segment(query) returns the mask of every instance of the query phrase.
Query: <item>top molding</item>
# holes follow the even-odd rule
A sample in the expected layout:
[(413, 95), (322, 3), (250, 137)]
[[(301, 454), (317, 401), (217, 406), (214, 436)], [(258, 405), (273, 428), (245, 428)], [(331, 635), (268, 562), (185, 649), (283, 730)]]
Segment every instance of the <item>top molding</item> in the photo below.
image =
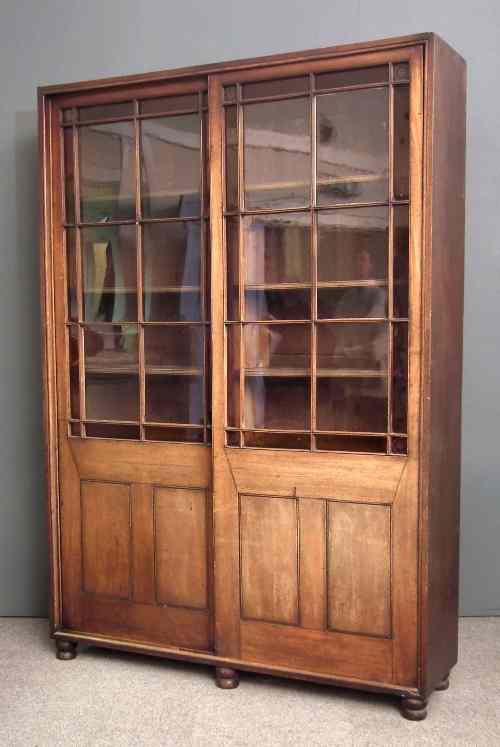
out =
[(40, 97), (94, 90), (102, 90), (134, 84), (146, 83), (193, 77), (206, 76), (217, 73), (252, 69), (272, 65), (279, 65), (292, 62), (309, 61), (326, 57), (341, 56), (347, 54), (365, 53), (371, 51), (379, 51), (421, 44), (426, 46), (432, 43), (439, 43), (448, 46), (444, 40), (436, 34), (431, 32), (404, 36), (387, 38), (369, 42), (353, 43), (322, 48), (279, 54), (194, 66), (177, 68), (161, 71), (99, 79), (80, 82), (42, 86), (37, 89)]

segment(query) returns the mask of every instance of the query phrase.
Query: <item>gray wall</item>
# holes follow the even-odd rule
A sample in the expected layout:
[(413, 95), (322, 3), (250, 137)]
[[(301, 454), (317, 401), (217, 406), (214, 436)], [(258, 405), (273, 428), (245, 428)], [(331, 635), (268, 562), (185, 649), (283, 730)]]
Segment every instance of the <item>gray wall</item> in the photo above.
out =
[(500, 5), (497, 0), (481, 0), (473, 4), (460, 4), (450, 0), (421, 0), (410, 5), (399, 0), (359, 0), (349, 3), (337, 0), (253, 0), (245, 3), (234, 0), (184, 0), (175, 4), (166, 0), (44, 0), (3, 0), (0, 29), (0, 327), (1, 331), (0, 420), (0, 615), (46, 615), (47, 574), (41, 445), (37, 217), (36, 85), (131, 73), (427, 31), (438, 32), (464, 55), (469, 64), (466, 295), (463, 418), (462, 535), (461, 609), (463, 614), (500, 614), (500, 477), (498, 447), (500, 350), (498, 346), (500, 250), (497, 224), (500, 177), (500, 97), (498, 93), (500, 66)]

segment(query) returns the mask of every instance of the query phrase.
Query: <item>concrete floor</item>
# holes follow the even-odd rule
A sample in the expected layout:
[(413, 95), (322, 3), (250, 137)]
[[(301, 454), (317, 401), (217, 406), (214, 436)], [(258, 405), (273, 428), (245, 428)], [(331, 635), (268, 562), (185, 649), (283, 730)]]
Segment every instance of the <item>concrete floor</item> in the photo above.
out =
[(159, 745), (165, 746), (239, 745), (264, 747), (279, 745), (321, 746), (460, 745), (500, 747), (500, 618), (467, 618), (461, 620), (460, 659), (452, 674), (450, 690), (432, 695), (427, 721), (417, 723), (403, 720), (393, 698), (243, 673), (239, 689), (226, 692), (215, 687), (211, 668), (80, 646), (80, 654), (74, 661), (57, 661), (45, 619), (5, 618), (0, 619), (0, 747), (22, 747)]

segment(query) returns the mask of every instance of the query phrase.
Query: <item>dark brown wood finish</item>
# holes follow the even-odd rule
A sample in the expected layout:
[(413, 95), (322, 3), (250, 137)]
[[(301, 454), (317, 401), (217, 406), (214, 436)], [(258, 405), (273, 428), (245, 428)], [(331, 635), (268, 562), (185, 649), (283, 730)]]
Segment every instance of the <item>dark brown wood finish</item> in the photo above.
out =
[[(51, 569), (51, 624), (59, 658), (74, 658), (78, 642), (215, 665), (218, 686), (236, 688), (239, 669), (401, 695), (401, 714), (412, 720), (424, 719), (429, 693), (447, 688), (449, 670), (456, 661), (462, 296), (464, 231), (465, 63), (435, 34), (421, 34), (374, 42), (45, 88), (39, 90), (40, 132), (44, 413)], [(271, 448), (230, 448), (226, 447), (225, 284), (223, 84), (237, 83), (239, 98), (246, 83), (410, 61), (410, 200), (393, 196), (390, 205), (410, 205), (409, 413), (407, 434), (387, 434), (387, 447), (408, 439), (408, 455), (294, 451)], [(208, 89), (211, 277), (203, 279), (211, 302), (212, 392), (212, 446), (148, 441), (160, 424), (140, 425), (140, 441), (78, 438), (78, 423), (71, 423), (73, 436), (68, 436), (69, 356), (66, 329), (66, 266), (63, 239), (63, 195), (60, 109), (199, 92)], [(315, 441), (318, 334), (312, 337), (311, 427), (295, 432)], [(389, 125), (390, 175), (403, 148)], [(315, 206), (316, 175), (313, 167), (308, 211), (316, 222), (326, 207)], [(158, 224), (159, 219), (141, 215), (139, 178), (135, 183), (138, 212), (129, 224)], [(239, 313), (244, 313), (244, 268), (240, 228)], [(140, 332), (139, 369), (147, 367), (144, 335)], [(392, 242), (388, 258), (388, 288), (394, 290)], [(314, 230), (310, 256), (316, 268), (319, 244)], [(266, 432), (257, 428), (251, 438), (263, 446)], [(301, 288), (321, 288), (315, 268), (310, 283)], [(241, 112), (238, 125), (241, 169), (243, 123)], [(85, 400), (84, 377), (80, 368), (80, 399)], [(244, 382), (242, 342), (239, 371), (240, 384)], [(143, 391), (139, 408), (143, 424), (146, 407)], [(394, 206), (391, 210), (389, 237), (394, 237)], [(79, 350), (83, 352), (84, 332), (79, 321)], [(82, 268), (78, 264), (77, 283), (81, 300)], [(246, 402), (240, 385), (238, 406), (242, 412)], [(144, 262), (143, 247), (136, 262), (140, 274)], [(144, 319), (141, 303), (138, 322), (158, 326)], [(389, 307), (391, 324), (402, 324)], [(320, 438), (342, 436), (333, 429)], [(137, 133), (145, 114), (134, 119)], [(207, 348), (201, 366), (207, 372)], [(313, 320), (318, 311), (314, 294)], [(208, 434), (206, 418), (200, 430)]]
[(433, 37), (428, 50), (426, 90), (427, 142), (425, 163), (424, 264), (423, 388), (422, 433), (427, 434), (422, 443), (421, 480), (422, 512), (420, 522), (421, 544), (421, 689), (429, 694), (457, 662), (458, 649), (458, 588), (461, 434), (462, 334), (464, 266), (466, 94), (466, 68), (464, 60), (439, 37)]

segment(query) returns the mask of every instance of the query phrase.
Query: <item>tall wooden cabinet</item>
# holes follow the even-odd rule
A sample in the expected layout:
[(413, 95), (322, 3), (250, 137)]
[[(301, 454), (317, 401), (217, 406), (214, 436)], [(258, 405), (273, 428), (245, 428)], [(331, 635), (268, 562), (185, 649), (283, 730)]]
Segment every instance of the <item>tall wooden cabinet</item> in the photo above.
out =
[(241, 669), (399, 695), (407, 718), (424, 719), (429, 693), (444, 688), (457, 657), (457, 606), (462, 298), (464, 229), (465, 65), (461, 57), (436, 35), (423, 35), (135, 76), (43, 88), (40, 92), (42, 282), (46, 455), (52, 572), (51, 619), (59, 659), (74, 658), (78, 641), (214, 665), (219, 686), (236, 687)]

